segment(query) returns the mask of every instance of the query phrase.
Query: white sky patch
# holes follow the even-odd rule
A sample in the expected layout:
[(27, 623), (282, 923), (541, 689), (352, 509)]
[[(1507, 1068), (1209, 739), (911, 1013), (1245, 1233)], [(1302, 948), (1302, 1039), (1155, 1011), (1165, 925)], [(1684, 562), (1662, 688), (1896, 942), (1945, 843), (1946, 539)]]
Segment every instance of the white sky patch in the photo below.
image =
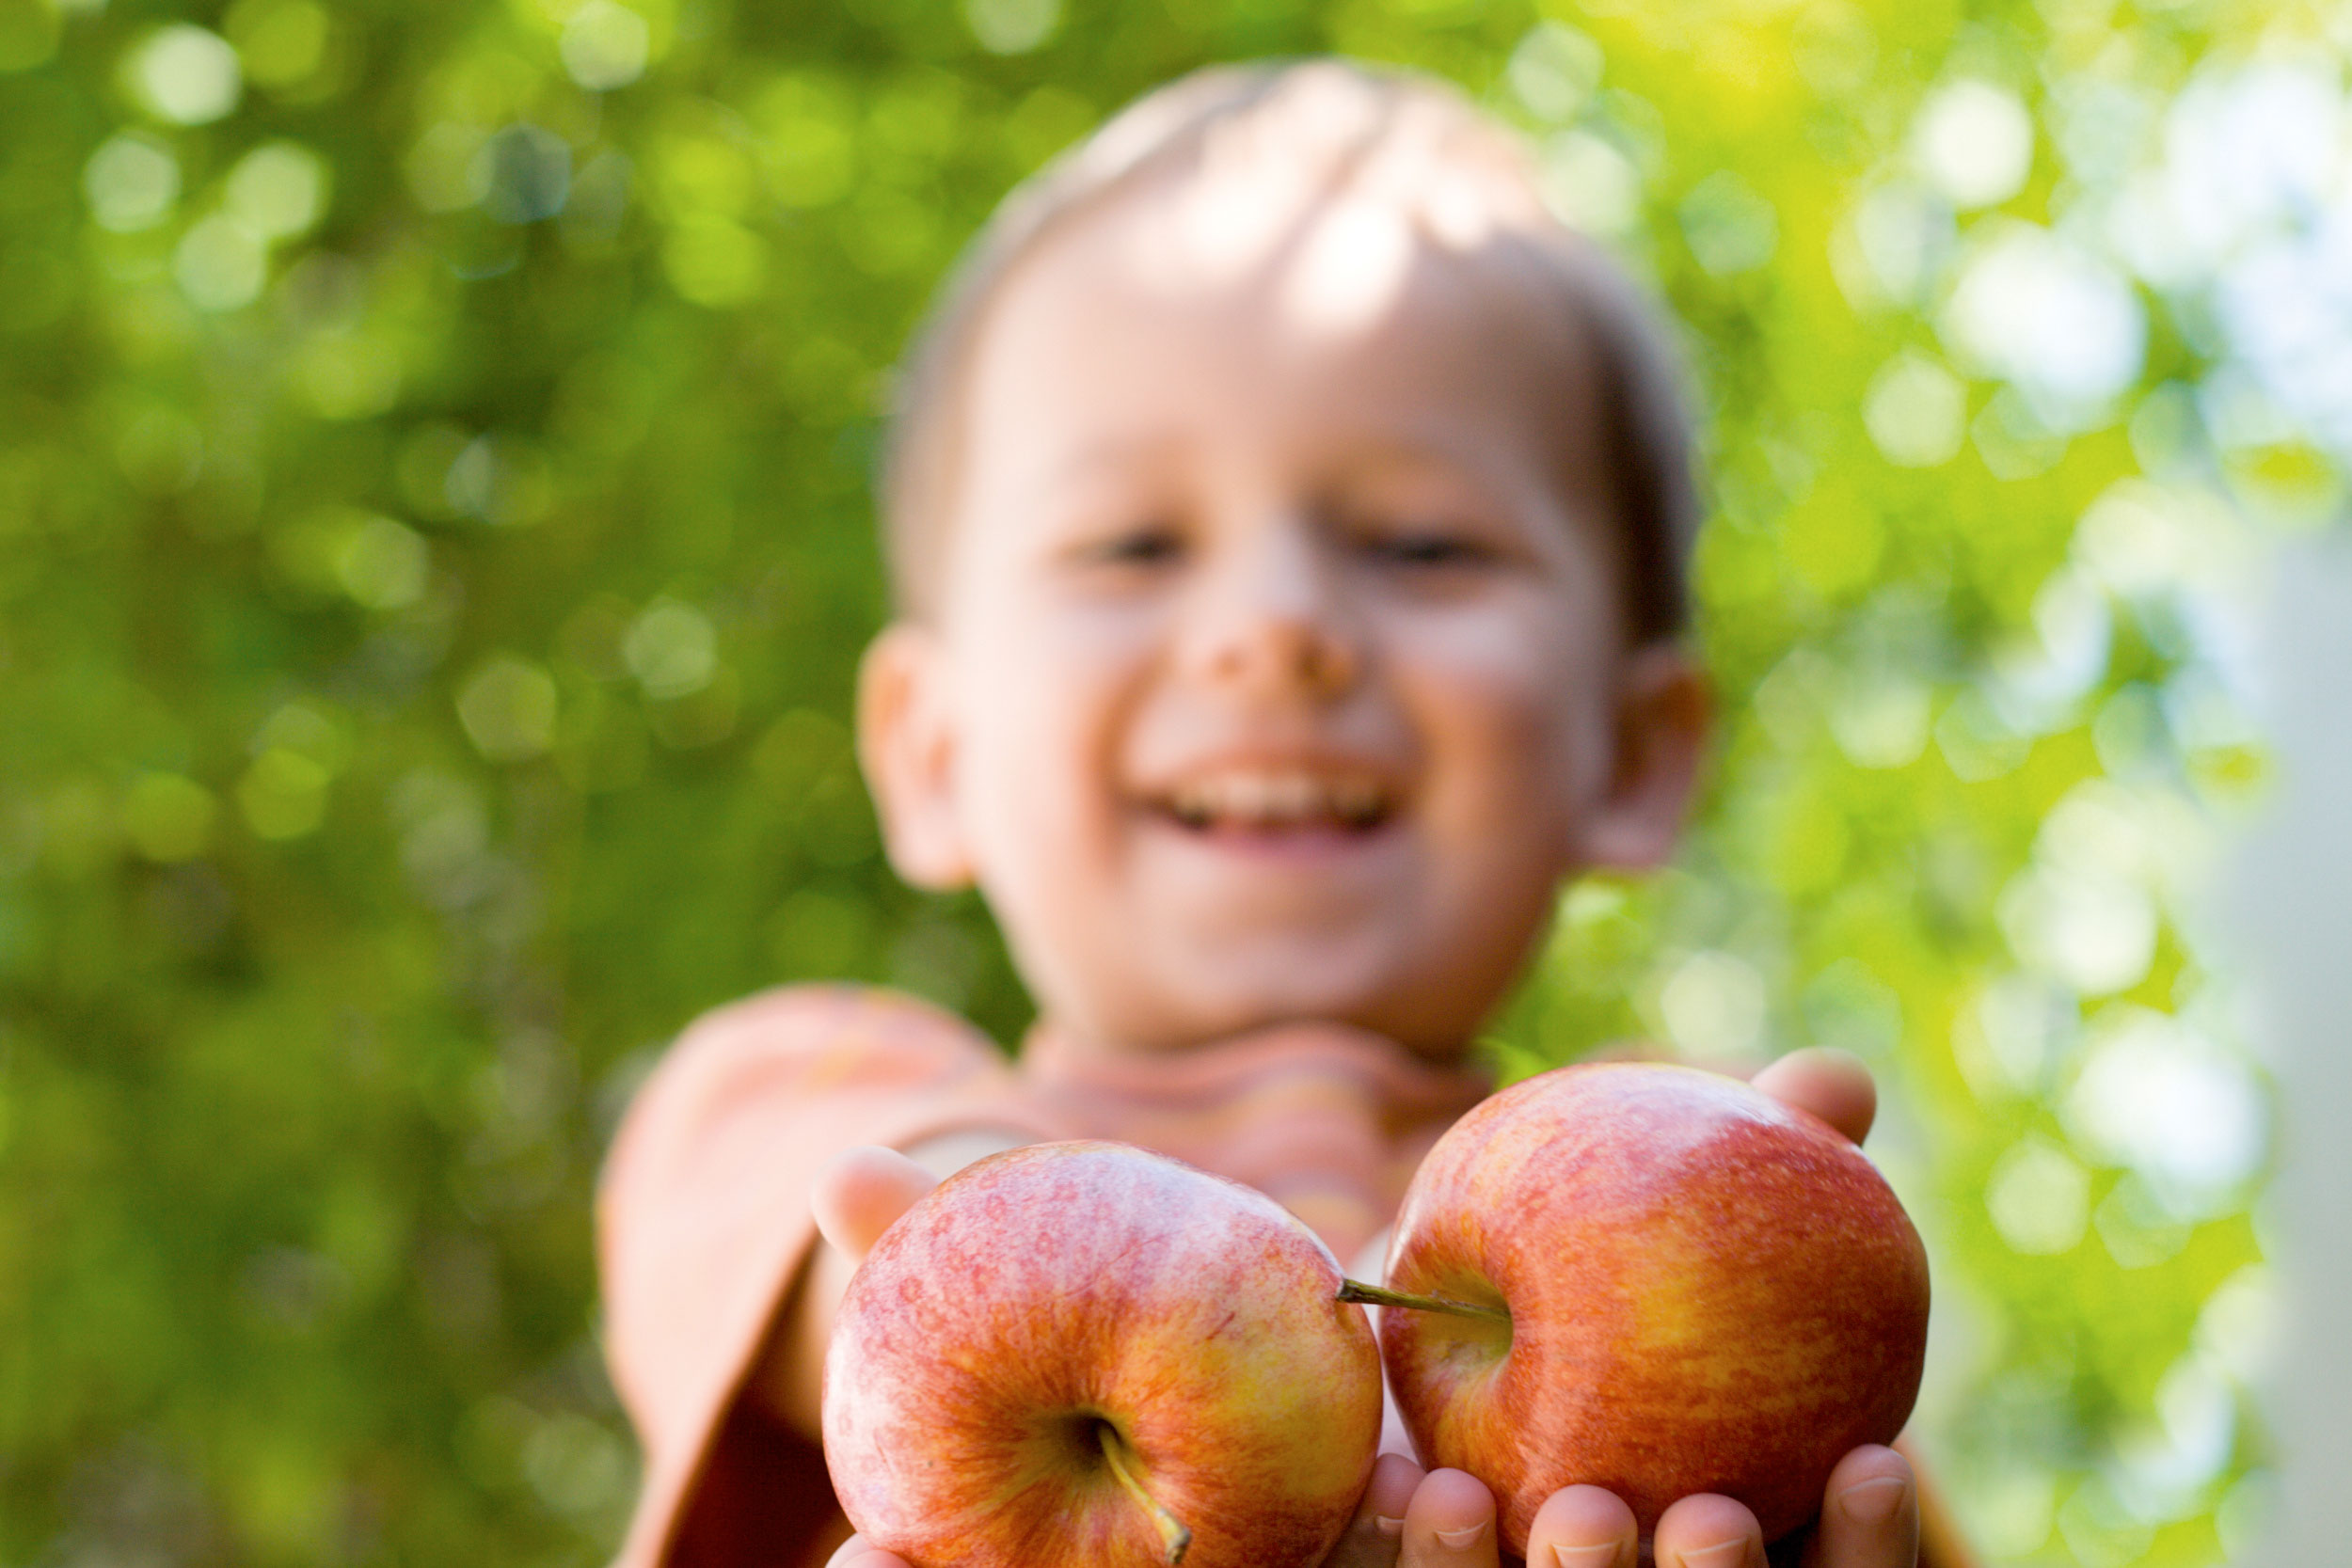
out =
[(2176, 1018), (2135, 1007), (2122, 1009), (2099, 1031), (2064, 1105), (2070, 1131), (2084, 1147), (2138, 1173), (2168, 1209), (2183, 1219), (2201, 1218), (2231, 1207), (2260, 1164), (2267, 1144), (2267, 1117), (2260, 1090), (2244, 1060)]
[(2342, 157), (2342, 93), (2332, 67), (2314, 61), (2282, 61), (2202, 75), (2184, 90), (2166, 119), (2161, 191), (2175, 240), (2197, 264), (2217, 265), (2257, 229), (2313, 212), (2330, 196)]
[(2017, 388), (2044, 424), (2058, 435), (2094, 427), (2106, 420), (2115, 400), (2138, 380), (2148, 328), (2140, 301), (2123, 275), (2096, 255), (2048, 230), (2013, 221), (1996, 225), (1965, 264), (1943, 317), (1944, 335), (1964, 357)]
[(2113, 645), (2113, 617), (2106, 595), (2089, 575), (2070, 564), (2052, 573), (2037, 594), (2032, 610), (2032, 634), (1997, 646), (1992, 659), (1994, 678), (1981, 687), (1988, 703), (2010, 730), (2019, 735), (2045, 734), (2070, 721), (2078, 705), (2106, 675)]

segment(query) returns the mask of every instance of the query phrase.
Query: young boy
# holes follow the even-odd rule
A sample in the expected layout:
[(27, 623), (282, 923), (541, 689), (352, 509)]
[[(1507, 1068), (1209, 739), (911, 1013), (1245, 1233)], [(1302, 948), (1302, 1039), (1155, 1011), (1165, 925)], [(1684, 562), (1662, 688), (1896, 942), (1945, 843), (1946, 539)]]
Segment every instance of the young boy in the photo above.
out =
[[(613, 1148), (600, 1204), (611, 1357), (649, 1460), (624, 1565), (898, 1564), (847, 1538), (816, 1449), (818, 1368), (834, 1305), (864, 1247), (939, 1176), (986, 1152), (1040, 1137), (1109, 1136), (1161, 1148), (1272, 1193), (1373, 1278), (1384, 1226), (1430, 1142), (1491, 1086), (1469, 1048), (1544, 934), (1561, 881), (1586, 869), (1653, 866), (1671, 851), (1705, 736), (1705, 694), (1678, 639), (1694, 506), (1670, 366), (1618, 275), (1549, 218), (1513, 140), (1437, 85), (1317, 63), (1205, 72), (1145, 99), (1008, 203), (983, 235), (912, 358), (887, 475), (885, 525), (901, 616), (869, 650), (859, 695), (860, 747), (894, 866), (919, 886), (982, 888), (1041, 1010), (1016, 1065), (964, 1026), (912, 1001), (834, 987), (768, 992), (697, 1022), (645, 1088)], [(1498, 1551), (1486, 1488), (1461, 1472), (1422, 1473), (1395, 1442), (1335, 1563), (1493, 1568)], [(1917, 1489), (1901, 1455), (1872, 1447), (1839, 1465), (1805, 1560), (1830, 1568), (1909, 1568), (1918, 1530)], [(1633, 1568), (1633, 1516), (1606, 1491), (1576, 1486), (1548, 1503), (1530, 1546), (1545, 1568)], [(1683, 1568), (1762, 1565), (1755, 1519), (1728, 1497), (1681, 1501), (1656, 1528), (1656, 1560)], [(1757, 1082), (1860, 1137), (1871, 1116), (1867, 1076), (1818, 1052), (1785, 1059)]]

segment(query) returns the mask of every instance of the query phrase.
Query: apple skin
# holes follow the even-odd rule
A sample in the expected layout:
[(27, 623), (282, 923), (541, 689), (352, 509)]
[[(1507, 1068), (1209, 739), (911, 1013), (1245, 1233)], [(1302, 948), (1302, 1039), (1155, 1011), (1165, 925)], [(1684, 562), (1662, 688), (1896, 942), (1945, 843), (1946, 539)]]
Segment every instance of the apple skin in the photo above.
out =
[(1347, 1527), (1374, 1465), (1383, 1409), (1378, 1349), (1363, 1308), (1337, 1300), (1343, 1271), (1316, 1235), (1263, 1194), (1152, 1152), (1103, 1141), (1034, 1145), (988, 1157), (949, 1178), (886, 1230), (847, 1289), (828, 1348), (821, 1411), (824, 1454), (843, 1511), (867, 1540), (925, 1568), (1029, 1568), (1057, 1562), (1132, 1568), (1167, 1561), (1150, 1513), (1109, 1470), (1094, 1431), (1099, 1418), (1126, 1439), (1137, 1481), (1193, 1532), (1184, 1568), (1311, 1568)]
[(1433, 1147), (1406, 1194), (1391, 1247), (1391, 1288), (1508, 1309), (1509, 1323), (1391, 1307), (1381, 1314), (1383, 1357), (1402, 1417), (1424, 1463), (1468, 1469), (1496, 1491), (1505, 1543), (1522, 1555), (1536, 1509), (1559, 1487), (1588, 1482), (1613, 1490), (1633, 1509), (1645, 1540), (1669, 1504), (1692, 1493), (1724, 1493), (1749, 1506), (1770, 1543), (1815, 1517), (1832, 1467), (1854, 1446), (1895, 1439), (1916, 1397), (1925, 1347), (1930, 1291), (1924, 1248), (1898, 1199), (1859, 1148), (1825, 1124), (1732, 1079), (1683, 1066), (1628, 1063), (1570, 1066), (1523, 1081), (1476, 1106)]

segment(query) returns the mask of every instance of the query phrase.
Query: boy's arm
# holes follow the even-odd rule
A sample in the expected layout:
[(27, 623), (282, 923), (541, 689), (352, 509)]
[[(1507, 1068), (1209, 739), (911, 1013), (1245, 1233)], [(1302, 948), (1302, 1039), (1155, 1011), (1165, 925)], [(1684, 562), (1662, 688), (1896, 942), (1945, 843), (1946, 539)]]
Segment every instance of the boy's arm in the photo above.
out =
[(598, 1189), (598, 1244), (607, 1360), (645, 1453), (644, 1480), (619, 1561), (623, 1568), (653, 1568), (682, 1540), (731, 1535), (756, 1507), (742, 1476), (773, 1464), (759, 1446), (772, 1436), (802, 1487), (819, 1518), (782, 1520), (783, 1543), (761, 1539), (792, 1561), (831, 1513), (816, 1443), (772, 1422), (742, 1397), (785, 1300), (818, 1248), (808, 1199), (819, 1171), (844, 1148), (866, 1144), (912, 1148), (968, 1129), (1005, 1127), (1035, 1138), (1060, 1135), (1057, 1124), (1037, 1113), (995, 1046), (960, 1020), (911, 998), (854, 986), (800, 986), (765, 992), (704, 1016), (678, 1039), (634, 1097), (606, 1160)]

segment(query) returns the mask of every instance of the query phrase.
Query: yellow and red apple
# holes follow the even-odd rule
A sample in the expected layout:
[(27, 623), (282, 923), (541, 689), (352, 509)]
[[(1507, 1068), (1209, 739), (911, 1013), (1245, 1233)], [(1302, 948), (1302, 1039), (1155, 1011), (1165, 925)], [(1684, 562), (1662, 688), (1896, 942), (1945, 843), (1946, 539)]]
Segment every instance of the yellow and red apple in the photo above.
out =
[(927, 1195), (883, 1234), (847, 1289), (829, 1346), (821, 1416), (826, 1461), (844, 1510), (866, 1540), (923, 1568), (1028, 1568), (1056, 1561), (1123, 1568), (1184, 1560), (1187, 1568), (1311, 1568), (1344, 1531), (1371, 1473), (1382, 1414), (1379, 1354), (1362, 1308), (1339, 1299), (1342, 1270), (1313, 1233), (1264, 1195), (1138, 1148), (1085, 1142), (1030, 1146), (977, 1162)]
[(1523, 1554), (1535, 1511), (1555, 1489), (1582, 1482), (1610, 1488), (1631, 1505), (1645, 1538), (1668, 1505), (1688, 1494), (1727, 1494), (1754, 1511), (1769, 1542), (1805, 1525), (1818, 1511), (1830, 1470), (1851, 1448), (1898, 1436), (1915, 1398), (1924, 1353), (1929, 1296), (1925, 1251), (1894, 1193), (1856, 1146), (1823, 1123), (1732, 1079), (1677, 1065), (1593, 1063), (1537, 1075), (1484, 1101), (1439, 1139), (1413, 1180), (1397, 1222), (1388, 1278), (1391, 1290), (1484, 1307), (1489, 1316), (1390, 1309), (1382, 1315), (1381, 1346), (1398, 1407), (1424, 1463), (1466, 1469), (1495, 1489), (1506, 1544)]

